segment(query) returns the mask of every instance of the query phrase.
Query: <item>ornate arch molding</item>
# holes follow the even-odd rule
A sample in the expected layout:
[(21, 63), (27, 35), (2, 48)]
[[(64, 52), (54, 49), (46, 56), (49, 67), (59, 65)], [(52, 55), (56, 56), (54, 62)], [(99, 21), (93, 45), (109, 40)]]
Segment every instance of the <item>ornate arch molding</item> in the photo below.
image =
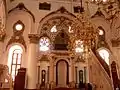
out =
[(8, 13), (9, 15), (12, 11), (17, 10), (21, 10), (28, 13), (31, 17), (32, 16), (33, 21), (35, 24), (35, 18), (32, 12), (26, 8), (24, 4), (23, 3), (19, 3), (16, 7), (8, 11)]
[(69, 66), (71, 65), (71, 61), (66, 57), (56, 57), (56, 59), (54, 61), (54, 66), (56, 66), (57, 62), (60, 62), (58, 61), (63, 60), (67, 62)]
[(61, 8), (55, 11), (50, 13), (51, 14), (46, 15), (45, 17), (40, 20), (39, 25), (37, 32), (38, 33), (40, 34), (40, 32), (44, 23), (50, 19), (56, 17), (65, 17), (69, 19), (69, 20), (73, 20), (76, 16), (69, 12), (63, 7), (61, 7)]

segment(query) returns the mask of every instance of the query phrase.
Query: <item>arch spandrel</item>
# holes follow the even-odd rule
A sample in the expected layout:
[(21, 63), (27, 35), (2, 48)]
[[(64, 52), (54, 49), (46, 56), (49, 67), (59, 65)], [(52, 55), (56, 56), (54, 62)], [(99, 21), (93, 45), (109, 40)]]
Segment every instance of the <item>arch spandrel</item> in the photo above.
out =
[(64, 17), (68, 19), (69, 20), (74, 20), (75, 17), (76, 16), (66, 10), (64, 7), (61, 7), (61, 8), (55, 11), (50, 13), (51, 14), (46, 15), (45, 17), (40, 20), (39, 25), (37, 32), (39, 35), (42, 29), (42, 25), (43, 27), (44, 23), (51, 19), (58, 17)]

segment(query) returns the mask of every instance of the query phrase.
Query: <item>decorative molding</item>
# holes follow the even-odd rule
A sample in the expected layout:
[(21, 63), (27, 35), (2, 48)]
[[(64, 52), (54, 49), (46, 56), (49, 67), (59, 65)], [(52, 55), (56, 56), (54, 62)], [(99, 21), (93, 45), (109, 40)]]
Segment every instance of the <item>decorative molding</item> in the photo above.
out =
[(38, 34), (29, 34), (28, 36), (30, 40), (30, 43), (34, 43), (38, 44), (40, 37), (40, 35)]
[(39, 61), (44, 61), (49, 62), (49, 60), (47, 56), (48, 55), (43, 55)]
[(9, 40), (7, 45), (6, 48), (11, 44), (14, 43), (19, 43), (23, 45), (26, 51), (27, 48), (24, 38), (22, 35), (18, 36), (17, 35), (13, 35), (10, 40)]
[[(27, 47), (23, 36), (23, 32), (25, 27), (23, 23), (22, 23), (20, 20), (16, 22), (13, 26), (13, 34), (8, 42), (7, 47), (6, 45), (6, 49), (10, 44), (15, 43), (19, 43), (23, 45), (26, 51)], [(23, 29), (19, 31), (18, 32), (15, 28), (15, 26), (18, 22), (19, 23), (23, 25)]]
[[(41, 29), (40, 36), (45, 36), (49, 37), (49, 38), (53, 44), (55, 40), (55, 37), (59, 35), (60, 33), (64, 32), (66, 36), (67, 34), (69, 38), (69, 30), (68, 32), (69, 28), (69, 25), (70, 27), (73, 21), (66, 17), (62, 16), (55, 16), (57, 17), (52, 17), (45, 22), (42, 26)], [(55, 25), (56, 25), (57, 32), (51, 32), (51, 28)]]
[(85, 60), (81, 57), (79, 55), (75, 61), (77, 63), (81, 62), (84, 63), (85, 63)]
[(58, 56), (69, 56), (71, 54), (68, 52), (54, 52), (52, 53)]
[(19, 3), (16, 7), (8, 11), (8, 14), (17, 9), (20, 10), (22, 10), (28, 13), (32, 16), (33, 22), (35, 22), (35, 18), (32, 12), (26, 8), (24, 4), (23, 3)]
[(52, 12), (44, 17), (44, 18), (41, 19), (39, 23), (40, 23), (46, 18), (55, 14), (64, 14), (72, 16), (71, 18), (74, 17), (74, 18), (77, 17), (73, 14), (67, 11), (64, 7), (59, 7), (61, 8), (56, 11)]

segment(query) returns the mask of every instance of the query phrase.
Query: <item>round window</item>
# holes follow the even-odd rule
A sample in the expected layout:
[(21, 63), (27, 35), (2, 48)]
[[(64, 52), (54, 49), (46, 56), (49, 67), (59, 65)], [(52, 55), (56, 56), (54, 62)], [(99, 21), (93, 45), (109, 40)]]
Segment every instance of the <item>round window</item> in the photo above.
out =
[(24, 25), (20, 20), (16, 22), (13, 27), (15, 31), (16, 30), (19, 31), (24, 30)]

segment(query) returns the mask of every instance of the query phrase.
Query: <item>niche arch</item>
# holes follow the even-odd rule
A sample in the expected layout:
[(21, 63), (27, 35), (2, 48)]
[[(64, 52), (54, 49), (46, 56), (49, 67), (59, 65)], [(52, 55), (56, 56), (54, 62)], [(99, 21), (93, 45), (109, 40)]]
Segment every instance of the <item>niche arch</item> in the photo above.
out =
[[(65, 77), (62, 77), (66, 79), (65, 82), (66, 84), (64, 85), (68, 85), (69, 83), (69, 63), (64, 59), (59, 59), (61, 60), (57, 61), (56, 66), (56, 85), (58, 85), (60, 81), (59, 82), (60, 78), (59, 80), (60, 76), (59, 78), (60, 75), (57, 74), (60, 74), (59, 71), (60, 73), (59, 68), (60, 66), (58, 65), (62, 62), (64, 62), (64, 66), (66, 63), (65, 69), (66, 67), (66, 72)], [(61, 74), (62, 74), (62, 73), (61, 72)]]

